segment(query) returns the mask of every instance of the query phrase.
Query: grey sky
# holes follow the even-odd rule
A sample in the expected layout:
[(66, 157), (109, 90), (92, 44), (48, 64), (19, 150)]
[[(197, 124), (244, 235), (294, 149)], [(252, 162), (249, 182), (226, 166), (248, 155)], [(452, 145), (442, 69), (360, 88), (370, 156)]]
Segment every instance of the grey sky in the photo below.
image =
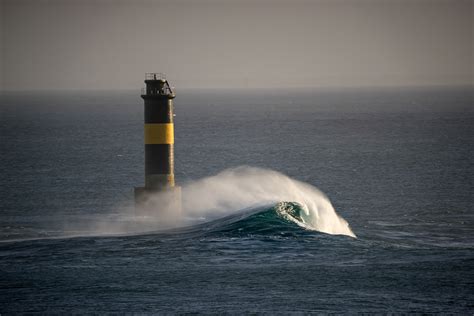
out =
[(322, 86), (432, 85), (452, 85), (473, 84), (473, 0), (300, 0), (286, 1), (258, 0), (252, 1), (224, 0), (218, 1), (162, 0), (95, 0), (3, 0), (1, 7), (0, 43), (2, 44), (0, 69), (3, 89), (128, 89), (140, 86), (145, 72), (164, 71), (177, 87), (293, 87)]

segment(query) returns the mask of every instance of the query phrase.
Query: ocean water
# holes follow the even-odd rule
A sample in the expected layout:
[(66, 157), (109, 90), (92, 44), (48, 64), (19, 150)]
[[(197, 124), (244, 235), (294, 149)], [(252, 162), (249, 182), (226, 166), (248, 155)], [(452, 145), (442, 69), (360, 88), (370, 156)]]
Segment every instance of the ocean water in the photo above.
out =
[(133, 187), (143, 185), (143, 104), (138, 91), (4, 93), (0, 99), (0, 314), (31, 312), (48, 313), (124, 312), (147, 313), (306, 313), (407, 312), (472, 314), (474, 310), (474, 240), (473, 183), (474, 109), (472, 88), (426, 88), (422, 89), (375, 89), (260, 91), (177, 91), (175, 102), (175, 175), (183, 190), (183, 213), (179, 228), (164, 227), (155, 217), (136, 215), (133, 209)]

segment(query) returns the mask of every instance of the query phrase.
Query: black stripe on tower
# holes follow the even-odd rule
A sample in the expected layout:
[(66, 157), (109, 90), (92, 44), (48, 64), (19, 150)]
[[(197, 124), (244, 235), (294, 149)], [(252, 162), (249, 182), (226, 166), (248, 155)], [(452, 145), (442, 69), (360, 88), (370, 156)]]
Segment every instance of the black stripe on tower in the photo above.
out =
[(173, 161), (174, 153), (173, 154), (174, 148), (173, 144), (145, 144), (145, 175), (162, 174), (172, 174), (174, 169), (174, 159)]
[(157, 98), (149, 99), (145, 99), (145, 112), (144, 110), (145, 118), (145, 123), (173, 123), (173, 108), (172, 99), (160, 97)]

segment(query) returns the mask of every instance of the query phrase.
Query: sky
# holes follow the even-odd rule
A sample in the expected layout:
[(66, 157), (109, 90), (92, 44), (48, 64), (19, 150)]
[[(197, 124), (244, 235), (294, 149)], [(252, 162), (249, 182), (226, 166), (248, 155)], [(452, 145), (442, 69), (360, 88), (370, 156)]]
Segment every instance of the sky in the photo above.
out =
[(145, 72), (165, 72), (172, 85), (181, 88), (266, 88), (383, 86), (473, 85), (473, 0), (183, 0), (0, 0), (0, 86), (2, 90), (111, 89), (132, 89), (142, 86)]

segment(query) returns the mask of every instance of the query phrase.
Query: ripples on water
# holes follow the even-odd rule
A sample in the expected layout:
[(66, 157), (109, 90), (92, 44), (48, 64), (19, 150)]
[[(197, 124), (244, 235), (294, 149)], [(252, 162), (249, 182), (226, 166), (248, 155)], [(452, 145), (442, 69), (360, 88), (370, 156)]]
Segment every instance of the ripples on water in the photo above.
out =
[[(1, 98), (1, 173), (0, 312), (156, 312), (351, 312), (366, 311), (469, 313), (473, 311), (474, 243), (472, 205), (472, 126), (471, 91), (430, 91), (318, 93), (302, 94), (290, 102), (287, 96), (275, 94), (194, 96), (189, 94), (177, 98), (176, 138), (177, 176), (183, 184), (214, 174), (226, 168), (246, 164), (274, 169), (321, 188), (329, 197), (338, 214), (346, 220), (357, 237), (324, 234), (303, 225), (305, 211), (297, 201), (282, 199), (275, 203), (246, 208), (237, 203), (231, 205), (235, 210), (210, 218), (193, 213), (189, 227), (162, 231), (148, 218), (136, 218), (127, 211), (132, 197), (131, 188), (142, 183), (142, 130), (141, 103), (136, 93), (84, 95), (8, 95)], [(276, 185), (273, 191), (286, 198), (289, 192)], [(205, 200), (195, 209), (209, 207)], [(218, 199), (220, 211), (224, 202)]]

